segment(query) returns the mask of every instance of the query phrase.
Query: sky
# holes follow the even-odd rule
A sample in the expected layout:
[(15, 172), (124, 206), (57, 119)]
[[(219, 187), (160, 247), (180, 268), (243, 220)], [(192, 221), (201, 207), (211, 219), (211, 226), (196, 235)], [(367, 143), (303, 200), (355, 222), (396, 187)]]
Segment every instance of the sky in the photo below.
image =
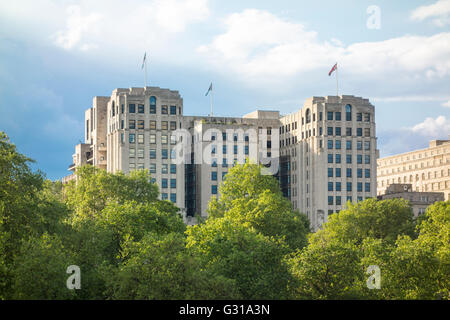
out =
[(93, 96), (109, 96), (115, 88), (143, 87), (145, 78), (141, 67), (143, 56), (147, 51), (148, 85), (177, 90), (182, 94), (185, 115), (206, 115), (210, 112), (209, 99), (205, 94), (211, 81), (214, 85), (214, 114), (218, 116), (240, 116), (257, 109), (279, 110), (283, 115), (297, 111), (309, 96), (337, 95), (335, 74), (328, 76), (328, 71), (338, 62), (339, 94), (360, 96), (368, 99), (375, 107), (378, 148), (382, 157), (427, 147), (430, 139), (449, 139), (450, 129), (450, 0), (368, 1), (362, 0), (318, 1), (208, 0), (106, 0), (84, 1), (48, 0), (0, 1), (0, 131), (5, 131), (21, 152), (35, 160), (34, 168), (42, 170), (52, 181), (67, 175), (75, 145), (84, 139), (84, 110), (92, 106)]

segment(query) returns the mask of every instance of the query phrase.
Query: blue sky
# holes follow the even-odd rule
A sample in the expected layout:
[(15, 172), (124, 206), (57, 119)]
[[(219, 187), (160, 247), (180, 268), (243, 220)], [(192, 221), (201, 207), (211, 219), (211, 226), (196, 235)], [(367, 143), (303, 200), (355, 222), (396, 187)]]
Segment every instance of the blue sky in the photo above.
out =
[(378, 146), (381, 157), (426, 147), (430, 139), (446, 139), (450, 133), (450, 0), (412, 1), (372, 1), (354, 0), (332, 1), (299, 1), (133, 0), (129, 1), (105, 0), (88, 1), (20, 0), (0, 2), (0, 130), (5, 131), (21, 151), (37, 161), (34, 166), (45, 172), (50, 179), (58, 179), (67, 174), (75, 144), (82, 140), (84, 110), (90, 107), (94, 96), (108, 96), (117, 87), (144, 86), (144, 77), (141, 67), (143, 53), (147, 51), (149, 84), (179, 90), (184, 99), (185, 115), (209, 114), (209, 99), (204, 96), (210, 82), (214, 83), (215, 115), (240, 116), (257, 108), (279, 110), (284, 114), (296, 111), (309, 96), (336, 95), (335, 77), (328, 77), (328, 70), (338, 61), (340, 93), (366, 97), (376, 106)]

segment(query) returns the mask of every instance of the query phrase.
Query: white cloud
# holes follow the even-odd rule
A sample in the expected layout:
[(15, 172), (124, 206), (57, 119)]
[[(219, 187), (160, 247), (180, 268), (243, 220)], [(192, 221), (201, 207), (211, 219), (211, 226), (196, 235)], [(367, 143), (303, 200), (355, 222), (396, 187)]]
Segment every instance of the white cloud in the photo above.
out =
[(422, 21), (431, 18), (434, 25), (441, 27), (446, 26), (444, 25), (450, 24), (450, 0), (440, 0), (435, 3), (431, 5), (420, 6), (413, 11), (411, 15), (411, 19), (417, 21)]
[(407, 95), (406, 96), (402, 96), (380, 97), (372, 97), (371, 99), (372, 101), (389, 102), (421, 102), (436, 101), (440, 101), (450, 99), (449, 95), (445, 96), (421, 95)]
[(450, 33), (440, 33), (429, 37), (408, 35), (383, 41), (354, 43), (346, 47), (336, 38), (329, 41), (319, 41), (316, 32), (307, 30), (303, 25), (280, 18), (266, 11), (251, 9), (247, 9), (240, 13), (234, 13), (225, 19), (225, 32), (215, 37), (210, 44), (200, 46), (198, 50), (215, 66), (225, 72), (232, 71), (250, 82), (285, 79), (306, 71), (317, 70), (324, 73), (338, 60), (338, 66), (350, 74), (373, 78), (390, 74), (397, 77), (424, 77), (430, 79), (441, 78), (450, 74)]
[(68, 16), (66, 25), (66, 29), (63, 31), (59, 31), (53, 36), (55, 44), (67, 50), (73, 49), (75, 46), (80, 45), (80, 50), (86, 51), (97, 46), (95, 44), (81, 43), (83, 35), (88, 33), (92, 33), (101, 21), (102, 19), (102, 15), (97, 13), (90, 13), (86, 15), (82, 15), (80, 6), (73, 5), (68, 7), (66, 11)]
[(416, 125), (409, 129), (414, 133), (419, 134), (423, 136), (433, 137), (435, 139), (442, 138), (446, 138), (450, 133), (450, 119), (447, 119), (445, 116), (441, 115), (434, 119), (430, 117), (425, 119), (423, 122)]
[(449, 100), (441, 104), (441, 106), (448, 107), (450, 108), (450, 98)]

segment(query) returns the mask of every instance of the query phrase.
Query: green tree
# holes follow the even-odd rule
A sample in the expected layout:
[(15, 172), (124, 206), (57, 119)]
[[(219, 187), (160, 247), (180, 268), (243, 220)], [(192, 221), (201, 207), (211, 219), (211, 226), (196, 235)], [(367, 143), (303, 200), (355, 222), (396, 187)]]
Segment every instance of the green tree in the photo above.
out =
[(209, 215), (209, 219), (224, 217), (232, 220), (239, 224), (249, 228), (253, 228), (258, 232), (265, 236), (279, 238), (286, 242), (292, 250), (304, 247), (307, 243), (306, 237), (309, 231), (309, 221), (305, 215), (293, 210), (290, 201), (283, 197), (277, 180), (273, 177), (262, 173), (263, 167), (253, 164), (247, 163), (243, 165), (237, 165), (232, 168), (226, 176), (225, 180), (220, 187), (220, 195), (219, 199), (214, 198), (210, 201), (208, 211)]
[(219, 299), (236, 298), (238, 295), (234, 281), (211, 273), (201, 268), (199, 259), (190, 254), (185, 245), (185, 237), (178, 233), (171, 233), (163, 235), (148, 233), (138, 242), (128, 238), (121, 253), (123, 261), (117, 270), (106, 271), (108, 287), (108, 296), (114, 299)]
[(264, 236), (253, 229), (244, 226), (226, 218), (207, 219), (204, 224), (187, 227), (187, 248), (201, 259), (204, 267), (217, 275), (234, 280), (239, 291), (239, 296), (232, 298), (257, 299), (284, 299), (288, 297), (287, 285), (291, 278), (288, 268), (284, 261), (284, 257), (289, 249), (281, 240)]

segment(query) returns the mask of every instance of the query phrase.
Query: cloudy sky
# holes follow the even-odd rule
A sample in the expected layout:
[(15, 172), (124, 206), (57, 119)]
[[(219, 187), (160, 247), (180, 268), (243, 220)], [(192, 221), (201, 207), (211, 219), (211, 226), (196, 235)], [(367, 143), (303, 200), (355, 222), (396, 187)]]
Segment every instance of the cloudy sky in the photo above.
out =
[(296, 111), (309, 96), (336, 95), (336, 79), (327, 75), (334, 63), (338, 61), (340, 93), (368, 98), (376, 108), (378, 147), (382, 156), (426, 147), (431, 139), (446, 139), (450, 133), (450, 0), (410, 1), (374, 0), (311, 1), (259, 0), (231, 1), (207, 0), (106, 0), (84, 1), (46, 0), (0, 1), (0, 130), (5, 131), (21, 151), (37, 161), (36, 166), (54, 180), (67, 174), (74, 147), (83, 137), (83, 111), (91, 106), (93, 96), (109, 96), (114, 88), (144, 86), (144, 75), (141, 69), (143, 54), (147, 51), (149, 85), (179, 90), (184, 99), (185, 115), (208, 115), (209, 99), (204, 96), (210, 82), (214, 83), (215, 114), (223, 116), (240, 116), (257, 108), (279, 110), (284, 114)]

